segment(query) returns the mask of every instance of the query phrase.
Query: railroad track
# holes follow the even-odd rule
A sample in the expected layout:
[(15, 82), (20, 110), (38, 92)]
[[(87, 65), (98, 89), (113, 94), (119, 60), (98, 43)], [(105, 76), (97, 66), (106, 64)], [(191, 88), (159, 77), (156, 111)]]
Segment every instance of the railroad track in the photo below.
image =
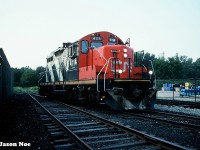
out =
[[(65, 145), (70, 145), (71, 147), (75, 146), (81, 149), (186, 149), (186, 148), (176, 144), (154, 137), (133, 129), (117, 124), (113, 122), (97, 116), (84, 111), (72, 106), (67, 105), (59, 102), (55, 102), (46, 100), (41, 100), (41, 98), (37, 100), (34, 96), (30, 96), (46, 111), (47, 114), (41, 116), (42, 119), (47, 121), (46, 125), (48, 129), (50, 129), (51, 134), (54, 138), (54, 144), (55, 148), (59, 149), (65, 147)], [(71, 138), (63, 138), (63, 135)]]
[(199, 110), (200, 106), (200, 102), (194, 102), (194, 100), (192, 101), (185, 101), (175, 100), (171, 100), (157, 99), (156, 102), (156, 104), (166, 105), (170, 106), (168, 105), (173, 105), (180, 106), (188, 108), (198, 108)]
[(136, 117), (140, 119), (147, 120), (152, 120), (166, 124), (183, 128), (186, 128), (198, 131), (199, 133), (200, 129), (200, 117), (198, 117), (183, 115), (177, 114), (164, 112), (154, 111), (149, 111), (145, 110), (143, 111), (139, 111), (139, 113), (133, 112), (134, 113), (128, 112), (124, 113), (124, 117), (129, 118)]
[[(42, 108), (42, 110), (39, 110), (41, 120), (42, 120), (47, 129), (51, 136), (53, 143), (52, 143), (55, 149), (89, 149), (91, 148), (87, 145), (79, 138), (67, 127), (58, 119), (47, 109), (43, 106), (43, 104), (38, 101), (35, 96), (30, 95), (30, 96), (33, 100), (37, 102), (37, 103), (40, 108), (36, 108), (38, 109)], [(43, 98), (44, 100), (44, 97)]]

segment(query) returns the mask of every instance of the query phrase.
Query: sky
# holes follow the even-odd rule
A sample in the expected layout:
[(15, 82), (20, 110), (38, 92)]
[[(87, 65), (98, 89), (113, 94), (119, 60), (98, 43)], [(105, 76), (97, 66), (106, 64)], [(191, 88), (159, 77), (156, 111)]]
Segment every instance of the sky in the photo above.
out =
[(178, 53), (179, 56), (186, 56), (195, 60), (200, 57), (200, 0), (99, 0), (101, 1), (93, 0), (0, 0), (0, 48), (3, 48), (9, 62), (12, 67), (17, 68), (28, 66), (34, 69), (39, 66), (46, 66), (46, 58), (51, 52), (55, 50), (65, 42), (73, 42), (90, 33), (101, 31), (108, 31), (118, 36), (125, 42), (129, 37), (131, 40), (131, 47), (136, 51), (144, 50), (149, 53), (154, 54), (158, 57), (164, 55), (165, 58), (174, 56)]

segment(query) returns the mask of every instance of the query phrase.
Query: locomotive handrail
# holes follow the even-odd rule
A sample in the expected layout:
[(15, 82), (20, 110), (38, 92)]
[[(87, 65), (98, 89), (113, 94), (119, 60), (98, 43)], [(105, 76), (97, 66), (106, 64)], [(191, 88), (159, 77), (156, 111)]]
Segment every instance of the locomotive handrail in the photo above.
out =
[[(59, 82), (60, 80), (60, 71), (63, 69), (65, 69), (65, 67), (60, 67), (56, 69), (52, 69), (48, 71), (44, 71), (39, 73), (40, 75), (40, 79), (38, 81), (38, 85), (39, 83), (43, 78), (45, 74), (46, 75), (48, 73), (52, 73), (53, 71), (57, 71), (58, 69), (59, 73)], [(42, 74), (42, 75), (41, 76), (41, 74)]]
[(155, 90), (157, 87), (156, 80), (156, 76), (154, 68), (152, 61), (153, 60), (149, 60), (151, 64), (155, 78)]
[(100, 74), (106, 65), (108, 61), (107, 59), (106, 62), (99, 72), (97, 76), (97, 91), (99, 91), (98, 84), (98, 78)]
[(108, 61), (98, 50), (97, 48), (96, 51), (100, 54), (101, 58), (102, 56), (104, 60), (105, 58), (106, 63), (104, 65), (101, 69), (97, 76), (97, 91), (99, 91), (98, 84), (98, 78), (100, 74), (106, 65)]
[[(157, 81), (156, 76), (153, 64), (152, 60), (144, 59), (145, 60), (150, 62), (153, 72), (155, 79), (155, 90), (157, 86), (156, 81), (156, 79)], [(143, 63), (143, 65), (146, 69), (146, 65), (145, 67)]]
[[(38, 86), (40, 82), (43, 78), (45, 74), (46, 76), (47, 71), (44, 71), (39, 73), (40, 75), (40, 79), (38, 81)], [(41, 76), (41, 74), (42, 74), (42, 75)]]
[[(98, 81), (99, 79), (98, 78), (99, 78), (99, 76), (104, 68), (105, 68), (105, 66), (106, 66), (106, 69), (104, 74), (104, 91), (105, 91), (105, 75), (106, 75), (107, 69), (108, 68), (108, 64), (111, 58), (113, 58), (113, 57), (111, 57), (108, 60), (98, 51), (98, 49), (95, 50), (100, 54), (101, 57), (103, 57), (106, 60), (106, 62), (103, 67), (101, 68), (100, 72), (98, 73), (98, 75), (97, 75), (97, 91), (99, 91), (99, 85), (98, 85)], [(107, 66), (106, 65), (107, 65)]]
[(115, 57), (110, 57), (107, 62), (107, 64), (106, 69), (104, 75), (104, 93), (105, 91), (105, 78), (107, 71), (108, 66), (110, 59), (114, 58)]

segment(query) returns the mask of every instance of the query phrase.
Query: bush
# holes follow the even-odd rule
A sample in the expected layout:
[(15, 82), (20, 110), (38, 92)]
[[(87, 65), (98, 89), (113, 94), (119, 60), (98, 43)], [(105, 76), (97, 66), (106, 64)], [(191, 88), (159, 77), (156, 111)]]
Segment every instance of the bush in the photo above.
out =
[(33, 86), (35, 87), (14, 87), (14, 93), (18, 94), (23, 93), (38, 93), (38, 88), (40, 87), (36, 86)]

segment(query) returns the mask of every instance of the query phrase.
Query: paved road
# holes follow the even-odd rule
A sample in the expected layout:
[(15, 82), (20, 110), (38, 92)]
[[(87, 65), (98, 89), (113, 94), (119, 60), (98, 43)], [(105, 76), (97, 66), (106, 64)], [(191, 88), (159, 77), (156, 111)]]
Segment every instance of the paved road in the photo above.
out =
[[(195, 103), (195, 96), (189, 96), (191, 97), (187, 96), (182, 97), (184, 96), (180, 96), (180, 92), (174, 91), (158, 91), (157, 94), (157, 99), (166, 99), (173, 100), (173, 96), (174, 98), (174, 100), (178, 100), (189, 101), (194, 101)], [(196, 97), (196, 101), (199, 102), (200, 102), (200, 95), (197, 95)]]

